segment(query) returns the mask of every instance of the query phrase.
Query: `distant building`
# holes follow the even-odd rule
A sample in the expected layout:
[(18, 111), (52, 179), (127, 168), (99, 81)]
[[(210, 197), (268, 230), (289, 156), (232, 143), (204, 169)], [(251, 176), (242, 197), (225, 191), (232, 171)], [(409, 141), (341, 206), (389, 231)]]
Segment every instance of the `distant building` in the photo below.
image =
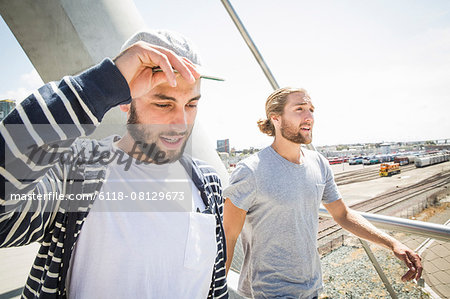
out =
[(446, 150), (450, 151), (450, 144), (438, 144), (436, 145), (424, 145), (425, 151), (439, 151)]
[(390, 143), (383, 143), (381, 144), (380, 145), (381, 153), (384, 154), (390, 154), (391, 152), (391, 148), (392, 144)]
[(9, 112), (15, 108), (15, 102), (11, 100), (7, 99), (3, 100), (0, 100), (0, 121), (2, 121), (9, 113)]
[(230, 153), (229, 139), (226, 139), (222, 140), (217, 140), (217, 151), (219, 152)]

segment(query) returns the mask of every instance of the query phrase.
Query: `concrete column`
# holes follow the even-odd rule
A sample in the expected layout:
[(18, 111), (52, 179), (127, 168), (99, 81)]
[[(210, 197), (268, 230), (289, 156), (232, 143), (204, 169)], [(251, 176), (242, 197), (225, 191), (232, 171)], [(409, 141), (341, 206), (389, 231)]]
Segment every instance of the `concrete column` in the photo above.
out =
[[(0, 0), (0, 8), (1, 14), (44, 82), (58, 80), (65, 75), (74, 75), (99, 62), (105, 57), (114, 57), (119, 53), (121, 45), (130, 36), (145, 25), (132, 0), (95, 0), (79, 0), (75, 1), (67, 0), (16, 0), (12, 1)], [(125, 123), (125, 116), (116, 108), (108, 112), (104, 120), (104, 124)]]
[(67, 0), (16, 0), (12, 1), (6, 0), (0, 0), (0, 8), (1, 14), (44, 82), (59, 80), (63, 75), (75, 74), (99, 62), (105, 57), (113, 57), (117, 55), (123, 42), (136, 31), (145, 25), (132, 0), (122, 0), (118, 1), (112, 0), (79, 0), (75, 1)]

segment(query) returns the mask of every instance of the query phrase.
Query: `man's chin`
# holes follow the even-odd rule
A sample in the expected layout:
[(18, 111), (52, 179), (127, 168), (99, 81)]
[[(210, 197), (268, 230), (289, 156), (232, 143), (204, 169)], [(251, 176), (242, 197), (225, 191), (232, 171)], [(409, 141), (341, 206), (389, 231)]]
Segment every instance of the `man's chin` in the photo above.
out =
[(312, 143), (312, 136), (305, 138), (305, 140), (304, 144), (306, 144), (307, 145)]
[(307, 135), (301, 134), (300, 134), (302, 138), (300, 139), (302, 139), (301, 144), (303, 144), (307, 145), (312, 143), (312, 134), (310, 133), (305, 134)]
[(158, 143), (159, 148), (160, 150), (164, 155), (165, 156), (159, 160), (161, 161), (156, 161), (154, 162), (158, 164), (173, 163), (177, 161), (181, 158), (184, 153), (186, 142), (184, 142), (176, 148), (175, 149), (171, 148), (167, 148), (164, 144)]
[(148, 143), (138, 143), (138, 146), (141, 153), (137, 159), (160, 165), (168, 163), (172, 163), (180, 159), (183, 153), (184, 147), (174, 150), (169, 150), (162, 146), (158, 143), (146, 144)]
[(166, 151), (167, 154), (165, 159), (163, 163), (159, 163), (162, 164), (169, 163), (173, 163), (179, 160), (183, 154), (183, 152), (179, 150), (175, 151)]

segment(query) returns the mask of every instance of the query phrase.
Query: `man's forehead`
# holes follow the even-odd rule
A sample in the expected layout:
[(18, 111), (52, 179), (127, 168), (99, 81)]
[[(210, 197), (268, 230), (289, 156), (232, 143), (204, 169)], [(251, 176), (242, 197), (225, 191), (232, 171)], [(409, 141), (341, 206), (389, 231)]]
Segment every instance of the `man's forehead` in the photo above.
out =
[(190, 99), (196, 97), (200, 97), (200, 82), (196, 82), (195, 84), (187, 84), (184, 82), (177, 80), (177, 86), (175, 87), (170, 86), (167, 82), (159, 85), (154, 88), (149, 92), (149, 97), (157, 99), (174, 99), (183, 100)]
[(288, 96), (288, 101), (289, 101), (291, 105), (312, 104), (311, 98), (306, 93), (300, 92), (296, 92), (291, 94)]

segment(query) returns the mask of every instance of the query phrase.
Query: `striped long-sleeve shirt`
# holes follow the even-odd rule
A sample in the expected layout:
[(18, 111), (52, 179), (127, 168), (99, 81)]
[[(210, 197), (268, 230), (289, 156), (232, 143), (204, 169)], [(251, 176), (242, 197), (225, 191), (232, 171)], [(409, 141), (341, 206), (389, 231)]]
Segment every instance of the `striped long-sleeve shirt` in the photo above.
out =
[[(106, 166), (102, 154), (111, 150), (113, 141), (119, 137), (114, 136), (101, 141), (79, 138), (91, 134), (109, 109), (117, 105), (129, 103), (131, 99), (127, 83), (111, 60), (105, 59), (102, 63), (74, 77), (64, 77), (61, 81), (48, 83), (20, 103), (0, 124), (0, 247), (13, 247), (25, 245), (34, 242), (40, 242), (41, 246), (31, 270), (22, 294), (26, 298), (65, 298), (67, 294), (66, 289), (66, 278), (72, 253), (83, 224), (96, 197), (102, 186), (106, 173)], [(223, 201), (220, 179), (213, 169), (201, 161), (183, 155), (180, 162), (187, 169), (207, 206), (216, 217), (217, 254), (208, 298), (228, 298), (225, 271), (226, 248), (222, 223), (223, 215)], [(81, 196), (91, 200), (75, 200)]]

